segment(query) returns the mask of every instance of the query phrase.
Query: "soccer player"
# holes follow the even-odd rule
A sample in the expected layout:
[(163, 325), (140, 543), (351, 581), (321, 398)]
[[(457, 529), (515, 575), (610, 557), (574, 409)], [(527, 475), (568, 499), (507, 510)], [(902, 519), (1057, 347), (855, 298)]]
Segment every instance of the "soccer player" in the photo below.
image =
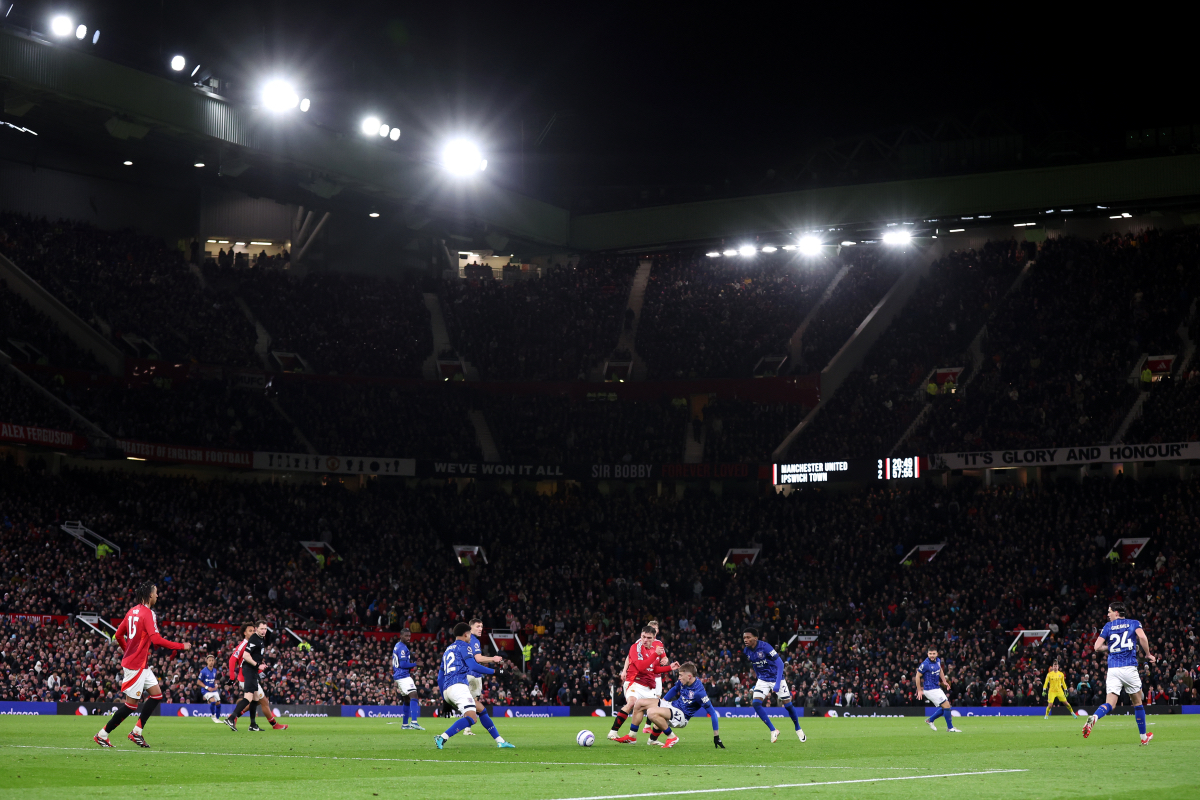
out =
[[(496, 741), (499, 748), (515, 748), (513, 744), (507, 742), (498, 734), (492, 721), (486, 713), (480, 713), (468, 685), (471, 664), (476, 663), (470, 646), (471, 626), (465, 623), (458, 623), (453, 630), (455, 640), (444, 652), (438, 674), (438, 684), (444, 700), (462, 713), (462, 717), (454, 722), (444, 733), (435, 736), (435, 745), (440, 751), (452, 736), (480, 721)], [(485, 674), (493, 673), (492, 669), (480, 666)]]
[(1048, 697), (1044, 720), (1048, 720), (1053, 706), (1056, 701), (1062, 701), (1074, 717), (1074, 711), (1065, 695), (1065, 677), (1059, 669), (1059, 664), (1055, 660), (1046, 676), (1043, 686), (1043, 694)]
[(413, 660), (408, 644), (411, 640), (411, 631), (405, 627), (400, 634), (400, 639), (393, 648), (392, 659), (393, 678), (398, 693), (404, 704), (402, 714), (402, 729), (415, 730), (425, 730), (417, 721), (419, 717), (420, 709), (415, 682), (410, 672), (418, 666)]
[(1113, 602), (1108, 605), (1108, 621), (1094, 643), (1094, 651), (1099, 652), (1108, 651), (1108, 667), (1106, 680), (1107, 700), (1087, 720), (1083, 728), (1083, 736), (1087, 738), (1096, 722), (1114, 709), (1122, 689), (1128, 694), (1134, 707), (1141, 745), (1147, 745), (1155, 734), (1146, 732), (1146, 719), (1141, 682), (1137, 667), (1138, 645), (1143, 650), (1147, 661), (1154, 665), (1157, 659), (1150, 653), (1147, 637), (1143, 628), (1138, 620), (1125, 618), (1125, 604), (1120, 602)]
[(636, 743), (636, 723), (633, 732), (625, 736), (619, 736), (619, 732), (626, 719), (632, 717), (638, 724), (647, 709), (657, 706), (658, 698), (655, 694), (656, 679), (659, 674), (679, 668), (677, 663), (668, 665), (666, 657), (659, 652), (660, 643), (654, 641), (655, 629), (649, 625), (642, 629), (639, 640), (632, 645), (626, 660), (625, 685), (626, 704), (615, 716), (614, 723), (608, 735), (608, 739), (621, 743)]
[(220, 705), (220, 696), (217, 686), (218, 674), (215, 669), (215, 657), (212, 653), (206, 656), (206, 667), (201, 669), (198, 680), (202, 693), (203, 699), (209, 703), (210, 709), (210, 715), (214, 723), (221, 724)]
[[(490, 732), (494, 732), (494, 726), (489, 727), (490, 718), (486, 713), (481, 701), (483, 685), (483, 675), (494, 674), (494, 669), (484, 666), (489, 663), (496, 664), (503, 662), (503, 658), (499, 656), (482, 656), (479, 638), (483, 631), (483, 623), (481, 619), (476, 618), (469, 621), (470, 631), (469, 646), (472, 658), (468, 661), (468, 669), (469, 673), (468, 684), (471, 694), (475, 700), (476, 710), (481, 722), (486, 718), (485, 727)], [(475, 735), (471, 728), (462, 731), (464, 735)]]
[(952, 723), (952, 707), (942, 686), (948, 691), (951, 687), (945, 675), (942, 662), (938, 655), (937, 646), (930, 646), (927, 652), (927, 659), (920, 664), (914, 677), (914, 682), (917, 686), (917, 694), (918, 702), (927, 697), (935, 707), (935, 711), (926, 721), (933, 731), (937, 731), (935, 720), (939, 717), (944, 717), (948, 732), (962, 732)]
[(139, 709), (138, 703), (145, 691), (147, 698), (141, 703), (139, 719), (128, 738), (140, 747), (149, 747), (142, 734), (145, 725), (162, 700), (162, 691), (147, 662), (151, 644), (175, 650), (189, 650), (191, 643), (175, 643), (163, 639), (158, 630), (156, 617), (152, 609), (157, 600), (157, 589), (153, 582), (146, 581), (139, 585), (136, 590), (139, 603), (131, 608), (121, 622), (113, 638), (125, 650), (121, 663), (123, 670), (122, 690), (126, 697), (125, 703), (116, 710), (108, 722), (92, 739), (103, 747), (114, 747), (108, 737), (126, 718)]
[(752, 696), (752, 704), (757, 715), (769, 729), (771, 743), (776, 743), (779, 733), (770, 720), (763, 705), (763, 701), (771, 693), (775, 694), (793, 722), (799, 742), (806, 742), (806, 736), (800, 725), (799, 716), (792, 702), (791, 692), (784, 678), (784, 665), (782, 659), (770, 644), (759, 639), (758, 630), (754, 628), (746, 628), (743, 632), (744, 652), (757, 677)]
[[(697, 677), (698, 670), (694, 662), (686, 662), (679, 666), (679, 679), (659, 702), (658, 706), (649, 710), (647, 714), (654, 728), (649, 742), (668, 749), (678, 742), (678, 737), (674, 735), (673, 728), (685, 727), (693, 716), (703, 710), (707, 711), (713, 727), (715, 748), (724, 749), (719, 733), (719, 716), (708, 697), (704, 685)], [(657, 741), (660, 733), (666, 733), (667, 739), (661, 743)]]
[(243, 697), (238, 701), (234, 711), (222, 721), (236, 733), (236, 721), (248, 708), (250, 713), (250, 723), (248, 730), (256, 732), (263, 730), (256, 724), (257, 710), (262, 707), (272, 728), (283, 731), (289, 727), (280, 723), (273, 715), (265, 696), (265, 685), (260, 676), (269, 630), (266, 622), (261, 620), (255, 625), (247, 624), (243, 626), (243, 643), (236, 649), (241, 651), (241, 664), (238, 671), (239, 685), (243, 692)]
[[(666, 659), (665, 647), (659, 638), (660, 627), (657, 620), (651, 619), (645, 625), (654, 629), (654, 645), (658, 656)], [(655, 686), (654, 697), (660, 699), (663, 693), (661, 675), (655, 675)], [(638, 724), (635, 720), (635, 716), (631, 716), (630, 723), (630, 735), (636, 735)], [(622, 676), (628, 669), (629, 661), (628, 655), (622, 669)], [(648, 723), (644, 732), (652, 734), (652, 728)], [(647, 708), (654, 707), (653, 704), (647, 704)]]

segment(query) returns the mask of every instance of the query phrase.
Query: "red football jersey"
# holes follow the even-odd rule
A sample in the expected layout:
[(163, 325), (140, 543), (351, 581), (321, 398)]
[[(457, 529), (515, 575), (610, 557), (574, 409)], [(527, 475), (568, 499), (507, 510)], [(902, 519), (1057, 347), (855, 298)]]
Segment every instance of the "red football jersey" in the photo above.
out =
[(184, 644), (164, 640), (158, 631), (155, 613), (144, 604), (138, 604), (129, 610), (114, 635), (114, 639), (121, 645), (125, 652), (121, 662), (124, 668), (132, 670), (141, 670), (146, 668), (149, 651), (152, 644), (176, 650), (183, 650)]
[(241, 670), (242, 656), (249, 642), (247, 639), (243, 639), (235, 648), (229, 660), (229, 676), (231, 680), (245, 681)]
[(624, 680), (642, 685), (649, 688), (654, 688), (657, 674), (671, 671), (669, 666), (658, 663), (665, 653), (665, 648), (662, 643), (656, 640), (650, 648), (643, 648), (640, 641), (633, 643), (628, 654), (629, 666)]

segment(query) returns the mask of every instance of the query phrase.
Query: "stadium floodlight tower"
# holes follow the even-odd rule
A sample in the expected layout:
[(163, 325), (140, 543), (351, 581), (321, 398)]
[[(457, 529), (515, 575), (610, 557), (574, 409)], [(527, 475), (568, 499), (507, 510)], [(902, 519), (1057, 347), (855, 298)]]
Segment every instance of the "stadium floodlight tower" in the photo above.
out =
[(281, 79), (272, 79), (265, 84), (262, 91), (262, 103), (265, 108), (273, 112), (284, 112), (297, 107), (300, 103), (299, 96), (291, 84)]
[(457, 138), (448, 142), (443, 149), (442, 156), (442, 163), (445, 169), (454, 175), (467, 176), (486, 170), (487, 162), (482, 156), (480, 149), (475, 143), (463, 138)]

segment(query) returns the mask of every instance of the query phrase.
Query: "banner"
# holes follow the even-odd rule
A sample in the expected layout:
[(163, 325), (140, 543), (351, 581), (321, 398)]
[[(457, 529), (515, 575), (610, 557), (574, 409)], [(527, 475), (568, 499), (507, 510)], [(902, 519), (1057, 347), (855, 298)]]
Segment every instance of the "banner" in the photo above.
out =
[(27, 623), (40, 625), (51, 624), (65, 625), (68, 621), (68, 615), (62, 615), (27, 614), (23, 613), (8, 613), (6, 614), (0, 614), (0, 622), (17, 623)]
[(571, 707), (565, 706), (492, 706), (491, 717), (500, 716), (510, 718), (543, 718), (572, 716)]
[[(921, 706), (875, 707), (820, 707), (813, 709), (810, 715), (831, 718), (881, 718), (926, 717), (934, 711), (933, 705)], [(1045, 705), (1029, 706), (953, 706), (952, 717), (1042, 717), (1045, 712)], [(1188, 712), (1189, 706), (1145, 705), (1147, 714), (1161, 714), (1200, 713), (1200, 711)], [(1109, 714), (1133, 715), (1133, 707), (1122, 704)], [(1083, 716), (1093, 713), (1096, 707), (1084, 708), (1076, 705), (1076, 712), (1084, 712)], [(1064, 709), (1054, 708), (1051, 713), (1058, 716), (1070, 716), (1069, 712)], [(1190, 708), (1200, 709), (1199, 705)]]
[(125, 452), (127, 458), (159, 462), (169, 462), (211, 466), (222, 466), (243, 469), (250, 469), (252, 465), (252, 453), (248, 451), (229, 450), (198, 447), (188, 447), (118, 439), (115, 444)]
[(87, 439), (74, 433), (60, 430), (8, 423), (0, 423), (0, 440), (28, 444), (39, 445), (58, 449), (81, 450), (86, 449), (88, 445)]
[[(207, 720), (211, 719), (208, 703), (163, 703), (159, 706), (158, 713), (162, 716), (175, 716), (188, 718), (193, 717)], [(220, 707), (220, 715), (227, 716), (233, 712), (235, 705), (231, 703), (222, 703)], [(230, 693), (225, 693), (227, 697)]]
[[(119, 707), (119, 702), (107, 701), (103, 702), (58, 702), (56, 706), (58, 715), (99, 716), (112, 716)], [(161, 713), (156, 709), (155, 714)]]
[(57, 714), (57, 704), (53, 702), (25, 702), (0, 700), (0, 716), (29, 716), (52, 715)]
[(340, 706), (342, 717), (373, 718), (400, 718), (407, 714), (407, 706), (380, 706), (376, 705), (356, 706)]
[(1184, 460), (1200, 458), (1200, 442), (1095, 446), (1087, 447), (967, 452), (934, 454), (927, 457), (930, 469), (966, 469), (1020, 466), (1062, 466), (1133, 461)]
[(237, 389), (254, 390), (262, 391), (265, 390), (267, 383), (266, 373), (236, 372), (229, 375), (229, 381), (231, 388)]
[(915, 557), (916, 563), (927, 563), (932, 561), (941, 550), (945, 547), (945, 543), (938, 544), (922, 544), (914, 546), (899, 562), (901, 566), (906, 562)]
[(252, 468), (256, 470), (277, 470), (297, 472), (311, 472), (349, 474), (371, 474), (410, 477), (416, 476), (416, 461), (410, 458), (318, 455), (256, 451), (252, 455)]
[(1118, 539), (1110, 552), (1116, 552), (1123, 561), (1133, 561), (1138, 557), (1149, 541), (1149, 537), (1127, 538)]

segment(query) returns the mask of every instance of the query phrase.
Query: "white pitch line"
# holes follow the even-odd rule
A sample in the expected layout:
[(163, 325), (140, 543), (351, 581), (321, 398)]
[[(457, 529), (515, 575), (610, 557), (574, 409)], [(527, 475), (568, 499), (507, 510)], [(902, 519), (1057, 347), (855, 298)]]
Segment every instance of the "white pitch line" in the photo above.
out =
[[(402, 763), (462, 763), (495, 765), (500, 764), (583, 767), (590, 766), (626, 767), (647, 766), (633, 762), (557, 762), (535, 761), (499, 761), (489, 760), (396, 758), (376, 757), (348, 757), (294, 754), (209, 752), (205, 751), (167, 751), (152, 748), (148, 750), (114, 749), (114, 754), (164, 754), (264, 758), (274, 758)], [(895, 770), (912, 771), (919, 769), (914, 767), (799, 765), (709, 764), (688, 764), (683, 766), (702, 768), (809, 769)], [(4, 744), (0, 747), (26, 749), (39, 749), (59, 751), (101, 752), (108, 750), (98, 747), (71, 747)]]
[(628, 798), (653, 797), (669, 795), (684, 795), (784, 788), (796, 788), (908, 780), (913, 780), (1026, 772), (1026, 769), (999, 769), (977, 772), (968, 772), (913, 776), (902, 776), (803, 783), (732, 787), (626, 794), (561, 798), (555, 800), (622, 800)]

